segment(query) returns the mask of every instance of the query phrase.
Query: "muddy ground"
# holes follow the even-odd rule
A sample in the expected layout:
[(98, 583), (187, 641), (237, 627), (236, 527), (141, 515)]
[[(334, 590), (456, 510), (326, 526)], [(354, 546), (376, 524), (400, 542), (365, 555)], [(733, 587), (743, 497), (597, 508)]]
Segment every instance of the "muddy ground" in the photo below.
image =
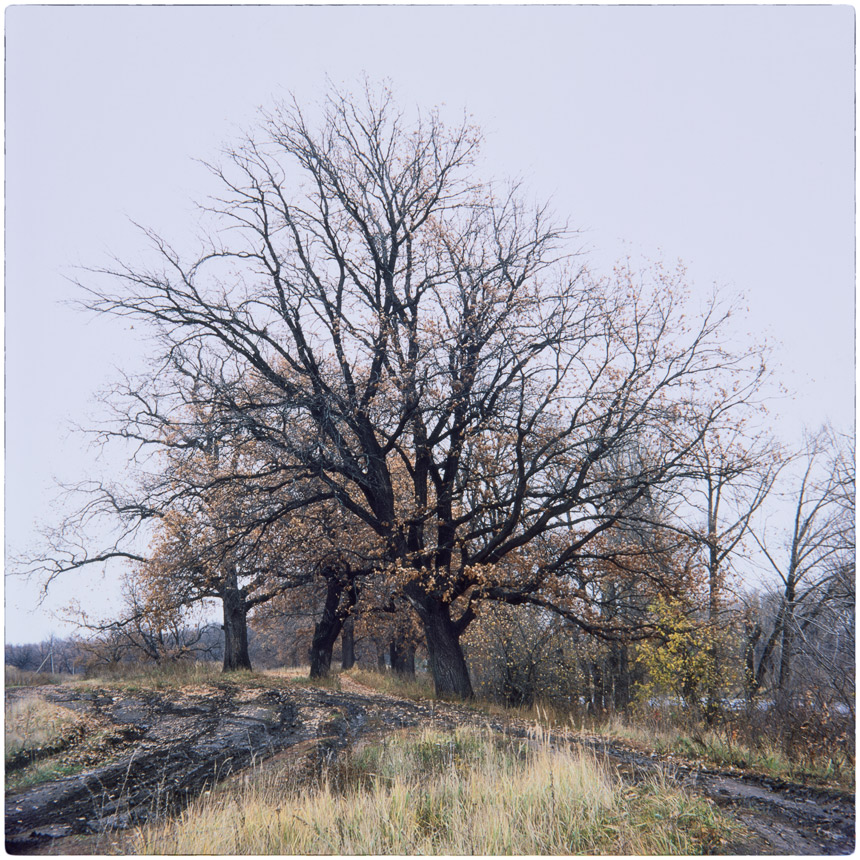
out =
[[(85, 714), (91, 726), (98, 726), (99, 748), (88, 751), (80, 773), (6, 794), (6, 846), (9, 853), (36, 854), (104, 853), (121, 846), (125, 829), (155, 816), (176, 812), (210, 785), (277, 756), (295, 779), (310, 776), (348, 744), (398, 729), (431, 725), (442, 729), (471, 724), (525, 737), (531, 727), (522, 721), (490, 715), (465, 706), (431, 701), (417, 702), (377, 693), (341, 675), (341, 690), (273, 682), (258, 686), (220, 681), (179, 689), (128, 691), (51, 686), (7, 689), (7, 698), (34, 695)], [(558, 735), (556, 742), (586, 744), (614, 765), (622, 777), (633, 782), (660, 770), (692, 791), (707, 795), (745, 825), (751, 836), (726, 848), (733, 854), (848, 854), (855, 848), (854, 796), (835, 791), (826, 791), (735, 771), (731, 773), (640, 751), (601, 739)]]

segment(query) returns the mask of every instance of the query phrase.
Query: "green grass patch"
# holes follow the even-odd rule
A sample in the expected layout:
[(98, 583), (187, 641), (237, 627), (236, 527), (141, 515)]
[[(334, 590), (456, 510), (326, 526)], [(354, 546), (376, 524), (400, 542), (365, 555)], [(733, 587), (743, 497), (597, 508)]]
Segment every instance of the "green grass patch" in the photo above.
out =
[(79, 773), (84, 770), (85, 766), (81, 761), (68, 761), (58, 757), (53, 757), (42, 761), (37, 761), (18, 772), (6, 775), (5, 786), (7, 791), (18, 790)]

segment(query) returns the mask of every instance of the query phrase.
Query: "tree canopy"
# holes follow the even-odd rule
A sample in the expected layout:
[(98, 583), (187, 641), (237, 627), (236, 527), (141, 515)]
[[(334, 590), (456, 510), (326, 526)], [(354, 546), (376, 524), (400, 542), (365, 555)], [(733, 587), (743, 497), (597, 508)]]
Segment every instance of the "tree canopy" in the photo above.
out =
[[(311, 521), (319, 506), (335, 506), (373, 548), (367, 567), (388, 577), (421, 618), (437, 692), (468, 696), (472, 689), (459, 640), (483, 600), (547, 607), (597, 633), (602, 623), (583, 612), (585, 568), (614, 544), (600, 538), (622, 524), (645, 528), (657, 495), (698, 470), (697, 449), (709, 430), (730, 422), (754, 397), (765, 373), (759, 348), (727, 349), (726, 323), (732, 311), (715, 297), (698, 313), (689, 306), (683, 269), (618, 267), (608, 275), (593, 274), (574, 251), (575, 235), (545, 207), (527, 204), (520, 187), (478, 180), (479, 131), (466, 122), (450, 128), (435, 111), (406, 118), (387, 89), (368, 86), (357, 95), (333, 90), (313, 118), (294, 101), (263, 115), (257, 130), (210, 167), (221, 190), (204, 208), (210, 229), (198, 253), (189, 256), (153, 231), (147, 231), (158, 261), (149, 268), (120, 263), (89, 272), (81, 281), (88, 309), (143, 321), (157, 334), (159, 372), (126, 382), (116, 396), (118, 422), (104, 432), (170, 451), (174, 466), (139, 487), (133, 503), (116, 506), (117, 493), (96, 492), (131, 522), (159, 516), (214, 489), (242, 502), (231, 507), (231, 534), (253, 535), (257, 545), (298, 510)], [(202, 472), (189, 464), (213, 446), (232, 451), (232, 467)], [(60, 566), (67, 569), (82, 560), (72, 554)]]

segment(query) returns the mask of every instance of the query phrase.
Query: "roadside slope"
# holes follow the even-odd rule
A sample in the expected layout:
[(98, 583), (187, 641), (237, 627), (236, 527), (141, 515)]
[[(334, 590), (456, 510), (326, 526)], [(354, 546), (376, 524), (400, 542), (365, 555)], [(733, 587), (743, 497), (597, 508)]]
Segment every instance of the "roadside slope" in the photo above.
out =
[[(59, 849), (70, 836), (121, 829), (182, 808), (208, 786), (293, 747), (301, 757), (291, 765), (312, 772), (348, 744), (400, 729), (430, 726), (443, 730), (470, 724), (528, 738), (534, 727), (524, 721), (491, 715), (466, 706), (428, 700), (414, 701), (375, 691), (342, 674), (340, 691), (282, 682), (255, 686), (223, 681), (166, 691), (135, 691), (42, 687), (28, 692), (121, 728), (103, 763), (72, 776), (6, 794), (6, 846), (9, 853), (42, 853)], [(854, 848), (854, 798), (837, 792), (824, 792), (747, 774), (729, 773), (664, 759), (598, 738), (560, 732), (550, 735), (552, 743), (587, 745), (613, 764), (624, 779), (635, 781), (659, 771), (694, 792), (706, 794), (740, 821), (755, 835), (748, 844), (731, 846), (734, 853), (846, 854)], [(10, 689), (6, 697), (23, 695)]]

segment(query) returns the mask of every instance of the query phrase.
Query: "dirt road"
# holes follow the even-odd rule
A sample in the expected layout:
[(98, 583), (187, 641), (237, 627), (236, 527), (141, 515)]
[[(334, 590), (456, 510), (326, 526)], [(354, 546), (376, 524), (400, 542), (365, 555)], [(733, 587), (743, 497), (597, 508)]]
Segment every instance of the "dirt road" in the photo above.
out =
[[(442, 729), (471, 724), (526, 738), (531, 727), (522, 721), (491, 716), (466, 706), (428, 701), (417, 702), (377, 693), (341, 675), (341, 691), (283, 683), (252, 686), (222, 681), (181, 689), (133, 692), (51, 686), (7, 691), (7, 696), (35, 695), (85, 714), (104, 728), (100, 762), (76, 774), (6, 795), (6, 846), (9, 853), (65, 853), (75, 835), (112, 832), (180, 808), (210, 785), (289, 748), (297, 754), (290, 759), (291, 767), (311, 772), (349, 743), (402, 728), (432, 725)], [(737, 854), (844, 854), (854, 851), (854, 799), (848, 795), (672, 762), (604, 741), (561, 734), (552, 739), (557, 743), (579, 743), (590, 747), (616, 766), (623, 778), (635, 781), (660, 769), (694, 791), (706, 794), (742, 821), (754, 835), (753, 840), (730, 847)]]

